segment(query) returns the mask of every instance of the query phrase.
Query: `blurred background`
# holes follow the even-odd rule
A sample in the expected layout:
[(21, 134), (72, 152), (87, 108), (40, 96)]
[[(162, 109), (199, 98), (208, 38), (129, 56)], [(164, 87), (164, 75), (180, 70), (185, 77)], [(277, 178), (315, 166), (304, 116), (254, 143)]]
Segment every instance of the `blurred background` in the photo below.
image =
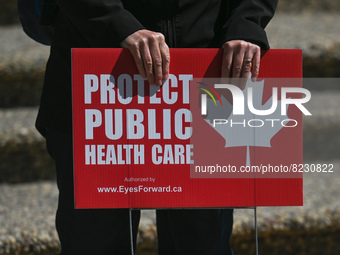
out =
[[(276, 15), (266, 29), (272, 49), (303, 49), (304, 78), (315, 78), (305, 82), (305, 87), (311, 91), (313, 97), (306, 107), (314, 115), (304, 119), (304, 163), (333, 164), (333, 173), (310, 173), (304, 175), (304, 207), (258, 208), (259, 243), (260, 254), (328, 255), (339, 254), (340, 248), (340, 153), (340, 25), (340, 1), (334, 0), (281, 0)], [(0, 5), (0, 174), (0, 255), (17, 254), (31, 255), (36, 254), (58, 254), (59, 245), (54, 225), (54, 218), (57, 200), (57, 191), (54, 182), (55, 177), (53, 164), (46, 153), (44, 140), (33, 127), (38, 107), (46, 61), (48, 57), (49, 48), (33, 41), (24, 34), (19, 23), (15, 0), (1, 0)], [(234, 234), (232, 240), (235, 254), (255, 254), (254, 215), (251, 209), (236, 209), (235, 214)], [(157, 254), (155, 218), (153, 211), (145, 210), (143, 214), (138, 241), (138, 254)]]

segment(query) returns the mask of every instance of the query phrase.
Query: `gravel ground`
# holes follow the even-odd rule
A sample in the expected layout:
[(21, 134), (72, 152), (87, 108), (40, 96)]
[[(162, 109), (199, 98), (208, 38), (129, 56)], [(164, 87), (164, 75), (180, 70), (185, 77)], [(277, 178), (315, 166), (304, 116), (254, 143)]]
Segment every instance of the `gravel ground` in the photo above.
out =
[(1, 33), (0, 42), (1, 47), (0, 56), (0, 71), (5, 70), (10, 73), (16, 71), (16, 70), (27, 71), (34, 69), (44, 68), (49, 54), (49, 47), (45, 46), (41, 44), (37, 43), (24, 34), (24, 33), (20, 25), (14, 25), (10, 26), (6, 26), (0, 27), (0, 35)]
[[(309, 56), (318, 55), (324, 50), (326, 49), (340, 44), (340, 26), (338, 25), (340, 21), (340, 15), (337, 13), (300, 13), (286, 14), (276, 14), (266, 29), (267, 35), (272, 48), (283, 49), (302, 49), (304, 54)], [(340, 49), (337, 53), (340, 54)]]
[(4, 144), (9, 140), (13, 140), (17, 142), (25, 142), (29, 140), (33, 140), (38, 141), (42, 140), (43, 138), (38, 132), (35, 128), (35, 120), (37, 115), (38, 109), (36, 106), (31, 108), (20, 108), (0, 109), (0, 146)]
[[(312, 113), (312, 116), (304, 116), (304, 128), (308, 129), (311, 125), (320, 128), (327, 126), (331, 126), (333, 125), (339, 127), (340, 131), (340, 92), (336, 91), (311, 91), (311, 98), (309, 102), (303, 105)], [(339, 80), (339, 84), (340, 86), (340, 77)], [(324, 81), (324, 83), (328, 81)]]
[(26, 245), (31, 249), (33, 244), (35, 250), (46, 249), (46, 246), (50, 247), (54, 247), (58, 245), (58, 240), (54, 225), (54, 217), (57, 200), (57, 190), (55, 185), (51, 182), (40, 182), (42, 183), (37, 183), (14, 185), (8, 185), (4, 184), (0, 185), (0, 254), (6, 252), (18, 250), (19, 244)]

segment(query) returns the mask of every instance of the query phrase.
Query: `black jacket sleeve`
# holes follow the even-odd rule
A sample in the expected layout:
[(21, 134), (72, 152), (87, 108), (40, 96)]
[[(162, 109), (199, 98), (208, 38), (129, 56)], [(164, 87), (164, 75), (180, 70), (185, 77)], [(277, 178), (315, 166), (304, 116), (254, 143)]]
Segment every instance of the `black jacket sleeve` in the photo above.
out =
[(129, 35), (145, 27), (128, 11), (123, 6), (122, 1), (118, 0), (55, 0), (63, 14), (84, 37), (92, 47), (116, 47)]
[(228, 9), (231, 10), (231, 15), (227, 22), (223, 25), (223, 43), (232, 40), (244, 40), (259, 45), (263, 49), (269, 49), (269, 45), (266, 34), (264, 29), (269, 22), (273, 16), (278, 2), (278, 0), (241, 0), (227, 1)]

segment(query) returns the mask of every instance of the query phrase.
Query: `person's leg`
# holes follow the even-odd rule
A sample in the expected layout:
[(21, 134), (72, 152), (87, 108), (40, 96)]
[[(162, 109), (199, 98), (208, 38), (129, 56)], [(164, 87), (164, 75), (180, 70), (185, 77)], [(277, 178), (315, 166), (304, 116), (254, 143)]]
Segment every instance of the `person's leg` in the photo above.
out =
[[(50, 154), (55, 161), (57, 173), (57, 183), (59, 191), (59, 195), (58, 208), (56, 218), (56, 224), (57, 230), (61, 244), (61, 255), (106, 255), (110, 254), (131, 255), (130, 242), (129, 214), (127, 209), (74, 209), (73, 176), (72, 136), (67, 134), (61, 133), (56, 131), (48, 130), (46, 137), (48, 150)], [(134, 241), (136, 240), (137, 232), (139, 221), (139, 211), (133, 211)]]
[(177, 255), (181, 254), (186, 255), (228, 255), (233, 254), (230, 244), (230, 238), (232, 230), (233, 220), (233, 209), (176, 209), (174, 210), (157, 210), (157, 221), (158, 245), (159, 255)]

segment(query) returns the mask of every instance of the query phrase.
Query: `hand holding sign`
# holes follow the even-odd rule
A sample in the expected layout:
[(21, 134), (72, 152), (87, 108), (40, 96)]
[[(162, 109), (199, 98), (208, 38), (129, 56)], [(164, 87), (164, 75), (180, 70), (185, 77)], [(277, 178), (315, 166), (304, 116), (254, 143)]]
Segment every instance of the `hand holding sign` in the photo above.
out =
[[(168, 79), (169, 74), (170, 56), (169, 48), (165, 41), (164, 34), (159, 33), (148, 30), (139, 30), (126, 38), (121, 44), (122, 47), (129, 49), (134, 59), (140, 75), (144, 78), (147, 78), (150, 85), (162, 86), (164, 80)], [(242, 89), (244, 89), (250, 72), (252, 71), (252, 80), (255, 81), (259, 73), (261, 52), (260, 46), (241, 40), (232, 40), (227, 42), (222, 46), (223, 52), (223, 56), (221, 78), (233, 78), (228, 82), (238, 86)]]
[(150, 85), (155, 85), (160, 86), (163, 84), (163, 80), (167, 80), (169, 75), (170, 54), (169, 49), (165, 41), (163, 34), (154, 32), (149, 30), (139, 30), (126, 38), (121, 44), (122, 47), (129, 49), (134, 59), (137, 66), (139, 72), (142, 77), (148, 79)]
[(222, 47), (223, 51), (222, 66), (221, 77), (226, 79), (233, 78), (227, 82), (238, 86), (242, 89), (244, 89), (246, 85), (248, 76), (252, 70), (252, 81), (255, 81), (259, 73), (260, 63), (261, 51), (260, 47), (252, 43), (240, 40), (233, 40), (225, 43)]

